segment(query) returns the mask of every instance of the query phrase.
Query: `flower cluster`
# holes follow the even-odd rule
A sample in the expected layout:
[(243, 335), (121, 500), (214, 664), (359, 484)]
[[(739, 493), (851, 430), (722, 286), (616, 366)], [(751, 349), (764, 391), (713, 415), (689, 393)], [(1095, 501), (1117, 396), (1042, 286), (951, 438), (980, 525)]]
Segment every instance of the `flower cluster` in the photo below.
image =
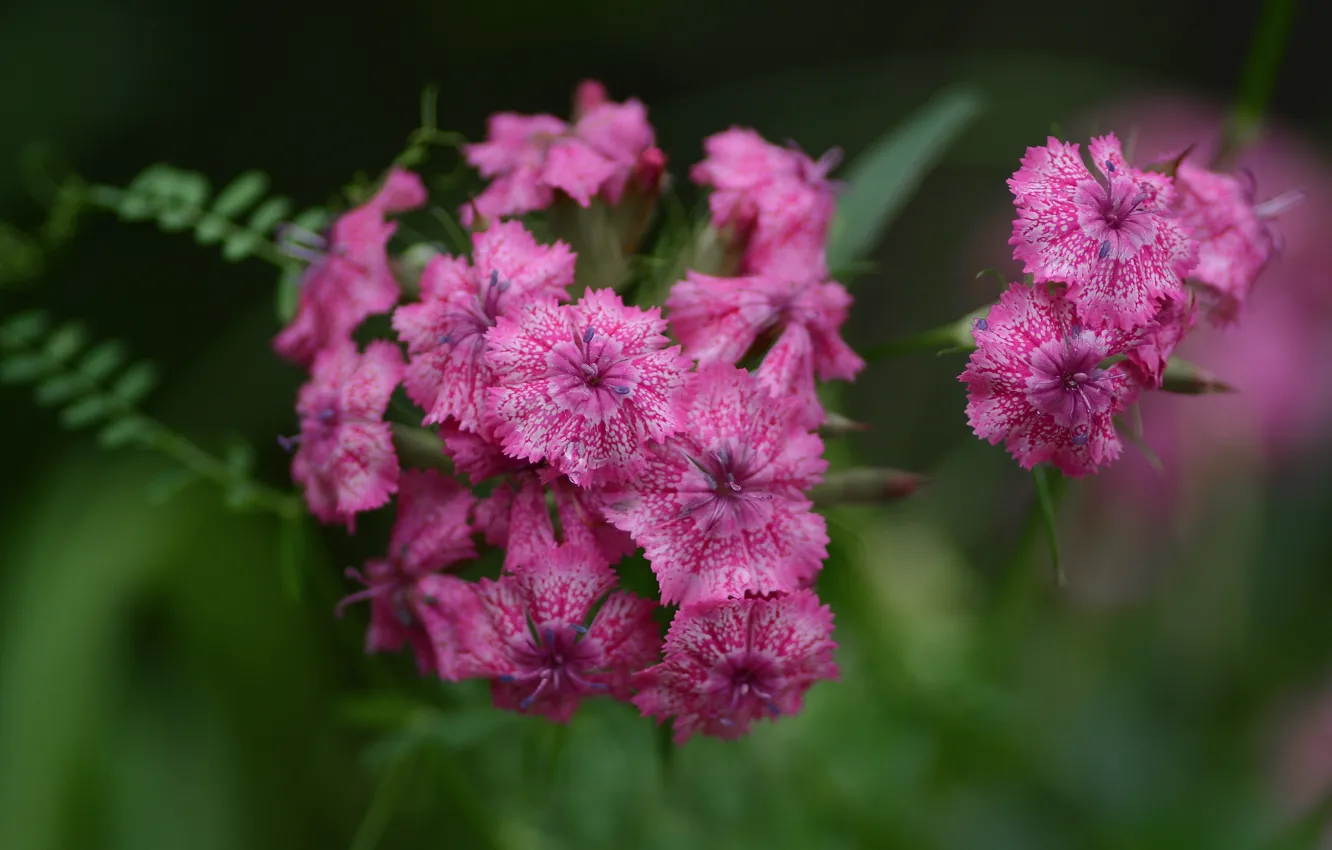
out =
[[(690, 269), (661, 306), (637, 306), (613, 289), (580, 289), (572, 247), (540, 241), (521, 217), (561, 202), (620, 204), (632, 187), (660, 183), (665, 162), (640, 102), (611, 103), (597, 84), (583, 84), (572, 125), (550, 116), (493, 115), (486, 140), (463, 150), (489, 184), (462, 212), (472, 229), (470, 257), (435, 253), (416, 277), (389, 255), (390, 215), (424, 205), (426, 192), (414, 174), (393, 170), (372, 200), (334, 223), (327, 257), (309, 266), (297, 316), (275, 341), (277, 351), (311, 370), (297, 405), (302, 427), (291, 469), (316, 517), (352, 527), (356, 516), (398, 498), (388, 554), (348, 574), (365, 587), (343, 602), (371, 601), (368, 652), (412, 647), (420, 670), (448, 679), (489, 678), (496, 706), (567, 721), (585, 697), (606, 696), (634, 704), (647, 716), (672, 720), (677, 742), (697, 732), (729, 738), (745, 733), (755, 719), (796, 713), (813, 682), (836, 677), (831, 613), (810, 589), (826, 557), (827, 531), (808, 494), (825, 473), (816, 380), (852, 379), (864, 364), (839, 336), (851, 298), (827, 273), (824, 251), (835, 191), (823, 174), (831, 165), (736, 128), (710, 138), (693, 179), (711, 189), (711, 225), (739, 259), (730, 278)], [(646, 599), (617, 588), (626, 557), (640, 550), (658, 581), (659, 599)], [(437, 447), (426, 468), (402, 471), (395, 438), (406, 432)], [(373, 313), (388, 314), (393, 336), (358, 345), (352, 333)], [(490, 577), (464, 580), (458, 568), (486, 557), (481, 542), (499, 554)], [(384, 416), (398, 387), (421, 412), (390, 424)]]
[(1283, 201), (1255, 204), (1253, 186), (1236, 176), (1207, 170), (1183, 154), (1142, 169), (1129, 163), (1113, 133), (1090, 141), (1090, 170), (1075, 145), (1050, 138), (1045, 146), (1030, 148), (1009, 183), (1018, 210), (1010, 243), (1030, 280), (1012, 284), (986, 315), (971, 327), (976, 349), (960, 379), (968, 386), (967, 419), (978, 437), (1006, 447), (1025, 469), (1047, 461), (1069, 476), (1083, 476), (1118, 458), (1123, 448), (1115, 417), (1135, 404), (1142, 393), (1162, 389), (1170, 356), (1204, 311), (1216, 325), (1235, 323), (1258, 275), (1275, 256), (1277, 241), (1268, 220), (1289, 206)]

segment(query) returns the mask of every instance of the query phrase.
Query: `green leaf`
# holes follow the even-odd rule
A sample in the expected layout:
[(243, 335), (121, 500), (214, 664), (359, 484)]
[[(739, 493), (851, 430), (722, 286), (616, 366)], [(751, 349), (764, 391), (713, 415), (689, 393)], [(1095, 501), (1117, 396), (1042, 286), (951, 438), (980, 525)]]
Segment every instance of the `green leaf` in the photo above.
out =
[(111, 412), (112, 405), (109, 399), (104, 396), (96, 395), (84, 398), (63, 410), (60, 416), (60, 421), (63, 426), (70, 429), (76, 429), (88, 426), (105, 417)]
[(50, 323), (48, 314), (40, 310), (31, 310), (9, 317), (0, 328), (0, 344), (11, 346), (31, 345), (46, 335)]
[(27, 383), (38, 379), (52, 370), (53, 364), (49, 357), (41, 353), (22, 353), (5, 359), (0, 364), (0, 382), (11, 384)]
[(283, 518), (279, 527), (279, 549), (278, 558), (280, 579), (286, 595), (293, 601), (300, 601), (303, 594), (303, 569), (306, 552), (306, 542), (304, 525), (302, 516), (298, 514)]
[(75, 356), (86, 346), (88, 339), (86, 328), (78, 322), (68, 322), (56, 330), (48, 339), (45, 348), (47, 354), (54, 362), (64, 362)]
[(163, 505), (197, 478), (196, 472), (182, 466), (163, 473), (150, 480), (146, 488), (146, 497), (152, 505)]
[(291, 225), (312, 232), (317, 232), (329, 223), (332, 217), (328, 211), (321, 207), (313, 207), (302, 211), (291, 219)]
[(278, 320), (284, 325), (289, 322), (295, 314), (298, 305), (301, 287), (304, 275), (304, 266), (290, 265), (282, 270), (275, 293), (275, 310)]
[(265, 234), (271, 231), (280, 222), (289, 217), (292, 210), (292, 202), (288, 199), (279, 196), (270, 198), (258, 207), (250, 217), (247, 225), (250, 230), (260, 234)]
[(67, 403), (82, 393), (87, 386), (85, 379), (77, 375), (71, 374), (57, 374), (38, 384), (34, 394), (39, 405), (50, 406)]
[(880, 139), (850, 165), (844, 178), (846, 186), (839, 198), (837, 216), (833, 225), (827, 254), (829, 267), (836, 273), (869, 254), (927, 174), (968, 123), (981, 112), (981, 102), (978, 94), (970, 89), (956, 88), (939, 93), (909, 120)]
[(212, 206), (212, 212), (227, 219), (234, 219), (254, 204), (267, 193), (270, 183), (268, 176), (260, 170), (250, 170), (235, 178), (219, 193)]
[(119, 448), (144, 439), (148, 432), (148, 424), (140, 418), (135, 416), (126, 416), (114, 420), (104, 427), (98, 435), (99, 444), (108, 449)]
[(238, 441), (229, 446), (226, 453), (225, 461), (232, 474), (238, 479), (248, 478), (253, 468), (254, 460), (254, 450), (248, 443)]
[(107, 340), (95, 346), (86, 353), (79, 364), (79, 372), (88, 380), (96, 383), (104, 380), (122, 366), (126, 359), (126, 352), (123, 344), (115, 340)]
[(1049, 548), (1053, 566), (1060, 583), (1064, 582), (1057, 535), (1056, 514), (1056, 503), (1065, 485), (1066, 481), (1060, 473), (1051, 471), (1043, 466), (1036, 466), (1033, 470), (1036, 492), (1037, 505), (1041, 515), (1042, 525)]
[(112, 388), (113, 393), (128, 404), (135, 405), (155, 387), (158, 379), (156, 367), (149, 361), (140, 361), (125, 371)]

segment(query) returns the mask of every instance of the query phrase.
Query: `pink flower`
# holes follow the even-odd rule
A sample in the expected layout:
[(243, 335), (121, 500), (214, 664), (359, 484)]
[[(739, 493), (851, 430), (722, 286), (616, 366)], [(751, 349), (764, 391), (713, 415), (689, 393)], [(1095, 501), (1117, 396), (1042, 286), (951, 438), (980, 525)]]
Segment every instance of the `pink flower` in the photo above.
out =
[(1189, 291), (1178, 296), (1167, 298), (1163, 303), (1152, 323), (1139, 332), (1140, 343), (1126, 351), (1128, 362), (1134, 366), (1139, 382), (1146, 388), (1157, 389), (1161, 387), (1168, 360), (1196, 323), (1198, 312), (1194, 297)]
[(483, 579), (475, 589), (484, 611), (471, 638), (471, 649), (477, 660), (476, 674), (494, 679), (492, 695), (498, 707), (541, 714), (557, 722), (567, 722), (584, 696), (606, 693), (620, 699), (628, 699), (630, 675), (657, 661), (661, 640), (652, 616), (656, 604), (624, 592), (609, 593), (616, 583), (615, 574), (592, 550), (566, 545), (547, 549), (522, 566), (521, 571), (494, 581)]
[(821, 567), (828, 540), (823, 519), (802, 492), (817, 483), (826, 467), (820, 438), (795, 426), (801, 411), (798, 399), (772, 400), (749, 373), (723, 364), (703, 366), (680, 401), (688, 427), (672, 441), (649, 452), (646, 469), (621, 488), (605, 493), (606, 516), (641, 545), (660, 583), (662, 602), (683, 604), (741, 596), (747, 592), (791, 591), (808, 583)]
[[(504, 570), (513, 572), (557, 544), (555, 532), (546, 499), (546, 491), (536, 470), (526, 470), (514, 474), (497, 486), (477, 509), (477, 526), (485, 532), (487, 544), (505, 549)], [(594, 550), (608, 563), (615, 564), (636, 548), (626, 534), (607, 523), (602, 516), (602, 501), (599, 493), (578, 488), (561, 476), (550, 482), (562, 533), (562, 542)]]
[(794, 280), (776, 275), (758, 275), (736, 278), (720, 278), (689, 271), (685, 280), (676, 283), (667, 301), (672, 327), (688, 354), (704, 362), (738, 363), (762, 338), (776, 338), (758, 371), (759, 382), (776, 398), (800, 396), (811, 413), (808, 424), (817, 424), (823, 417), (815, 392), (814, 380), (852, 379), (865, 364), (839, 336), (851, 304), (850, 294), (838, 283)]
[(537, 304), (517, 318), (502, 317), (489, 335), (488, 361), (501, 383), (487, 392), (496, 434), (510, 456), (535, 462), (544, 460), (581, 487), (633, 473), (640, 465), (644, 441), (661, 441), (681, 427), (671, 399), (692, 363), (674, 347), (667, 348), (658, 309), (627, 308), (612, 290), (588, 291), (576, 305)]
[(334, 223), (326, 243), (326, 253), (316, 257), (305, 273), (295, 316), (292, 321), (273, 341), (278, 354), (302, 366), (309, 366), (318, 352), (350, 339), (352, 333), (367, 316), (386, 312), (398, 301), (399, 287), (390, 269), (386, 247), (396, 228), (396, 224), (384, 221), (387, 214), (415, 209), (425, 203), (427, 192), (416, 174), (395, 168), (389, 174), (379, 192), (363, 205), (344, 214)]
[(825, 175), (840, 159), (840, 151), (832, 150), (815, 162), (793, 144), (783, 148), (769, 143), (752, 130), (734, 127), (704, 140), (706, 158), (694, 166), (690, 173), (694, 182), (714, 188), (708, 200), (714, 228), (730, 231), (744, 247), (739, 271), (744, 274), (778, 270), (804, 278), (823, 280), (827, 277), (824, 255), (827, 233), (835, 207), (835, 189)]
[(490, 478), (521, 470), (532, 466), (526, 462), (509, 457), (503, 453), (502, 445), (492, 435), (463, 430), (455, 420), (449, 419), (440, 424), (439, 434), (444, 444), (444, 454), (449, 457), (457, 471), (467, 475), (472, 484), (478, 484)]
[(1208, 316), (1219, 325), (1235, 323), (1254, 282), (1276, 252), (1276, 237), (1265, 219), (1284, 211), (1295, 196), (1285, 196), (1272, 203), (1255, 206), (1253, 178), (1246, 183), (1234, 176), (1212, 172), (1187, 160), (1180, 163), (1176, 178), (1179, 194), (1177, 205), (1179, 220), (1199, 246), (1198, 263), (1191, 274), (1191, 278), (1205, 285), (1216, 298)]
[(399, 467), (392, 441), (390, 425), (382, 420), (392, 391), (402, 379), (403, 365), (399, 349), (390, 343), (378, 341), (370, 343), (361, 355), (350, 341), (323, 351), (315, 358), (310, 381), (301, 388), (296, 406), (302, 424), (298, 450), (292, 462), (292, 478), (303, 486), (310, 511), (324, 523), (345, 522), (352, 529), (356, 513), (383, 506), (398, 486)]
[(839, 678), (838, 668), (833, 659), (832, 614), (810, 590), (799, 590), (771, 598), (755, 597), (707, 603), (682, 609), (672, 621), (665, 643), (665, 661), (634, 676), (633, 684), (640, 690), (633, 700), (645, 716), (673, 719), (674, 741), (683, 745), (695, 732), (730, 739), (746, 735), (753, 720), (800, 713), (805, 692), (818, 680)]
[(393, 316), (393, 326), (408, 347), (410, 358), (404, 384), (409, 397), (427, 412), (422, 424), (438, 423), (453, 416), (465, 431), (481, 431), (485, 389), (495, 380), (484, 358), (486, 335), (501, 315), (518, 315), (529, 305), (539, 301), (568, 299), (567, 286), (573, 282), (575, 258), (566, 244), (540, 245), (519, 222), (501, 222), (473, 235), (474, 255), (471, 263), (462, 257), (438, 256), (430, 261), (421, 275), (421, 302), (398, 307)]
[(366, 599), (372, 600), (372, 613), (366, 641), (366, 652), (396, 651), (408, 642), (413, 646), (421, 672), (434, 671), (446, 678), (454, 678), (455, 664), (450, 645), (436, 646), (426, 624), (438, 618), (439, 608), (456, 604), (463, 584), (459, 579), (433, 574), (462, 560), (477, 557), (468, 516), (475, 501), (471, 493), (437, 471), (409, 470), (403, 474), (398, 502), (398, 514), (391, 533), (388, 557), (367, 562), (364, 575), (350, 569), (347, 574), (367, 587), (343, 599), (338, 606), (339, 614), (346, 605)]
[(1137, 341), (1130, 333), (1110, 328), (1094, 330), (1080, 326), (1073, 304), (1058, 287), (1013, 284), (985, 318), (976, 321), (973, 331), (978, 347), (960, 378), (968, 386), (967, 419), (977, 436), (995, 445), (1002, 441), (1024, 469), (1048, 460), (1066, 475), (1079, 477), (1118, 458), (1122, 445), (1111, 418), (1135, 393), (1124, 365), (1102, 366), (1107, 357), (1127, 352)]
[[(650, 174), (662, 161), (661, 151), (654, 146), (654, 132), (647, 119), (645, 106), (635, 98), (619, 104), (605, 100), (604, 88), (597, 89), (584, 82), (576, 95), (577, 122), (572, 126), (553, 116), (497, 113), (488, 120), (486, 142), (464, 146), (465, 157), (491, 184), (460, 212), (464, 222), (471, 226), (477, 214), (487, 219), (524, 214), (551, 206), (559, 190), (584, 208), (598, 195), (614, 205), (620, 202), (628, 182)], [(659, 187), (640, 179), (644, 189), (654, 191)]]
[(1182, 278), (1195, 264), (1196, 250), (1183, 229), (1166, 213), (1175, 191), (1169, 176), (1132, 169), (1124, 160), (1117, 138), (1111, 134), (1092, 140), (1089, 150), (1103, 181), (1095, 180), (1079, 156), (1077, 144), (1065, 144), (1051, 137), (1045, 147), (1029, 148), (1020, 168), (1008, 182), (1019, 208), (1010, 244), (1036, 282), (1055, 281), (1069, 284), (1068, 296), (1088, 326), (1130, 329), (1150, 322), (1163, 299), (1182, 293)]

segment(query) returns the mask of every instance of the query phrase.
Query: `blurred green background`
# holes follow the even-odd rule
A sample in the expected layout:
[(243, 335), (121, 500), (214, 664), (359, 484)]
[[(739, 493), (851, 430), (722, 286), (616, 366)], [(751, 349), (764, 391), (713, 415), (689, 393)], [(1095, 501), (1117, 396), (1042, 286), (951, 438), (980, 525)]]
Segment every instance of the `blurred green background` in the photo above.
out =
[[(567, 729), (490, 710), (485, 688), (418, 681), (409, 658), (363, 658), (364, 611), (333, 619), (343, 568), (373, 554), (383, 526), (370, 520), (357, 538), (311, 526), (302, 558), (303, 599), (283, 591), (274, 519), (230, 513), (206, 483), (154, 500), (166, 464), (151, 455), (100, 453), (86, 437), (67, 435), (25, 388), (1, 387), (5, 507), (0, 523), (0, 848), (208, 848), (625, 847), (1196, 848), (1313, 847), (1328, 808), (1316, 777), (1332, 773), (1332, 733), (1298, 738), (1304, 701), (1332, 676), (1331, 439), (1307, 443), (1281, 460), (1224, 458), (1207, 473), (1208, 498), (1185, 526), (1169, 522), (1169, 502), (1099, 525), (1084, 484), (1070, 487), (1066, 591), (1056, 588), (1028, 519), (1031, 483), (1003, 453), (971, 438), (965, 426), (959, 359), (925, 354), (875, 364), (841, 395), (843, 410), (874, 430), (829, 446), (836, 463), (882, 463), (931, 473), (935, 483), (907, 504), (828, 512), (835, 544), (818, 588), (837, 613), (843, 681), (816, 686), (806, 712), (729, 745), (703, 739), (671, 752), (628, 706), (590, 703)], [(972, 84), (987, 108), (930, 174), (875, 254), (876, 268), (855, 281), (849, 340), (859, 348), (947, 321), (994, 297), (972, 274), (1005, 262), (1006, 176), (1055, 121), (1079, 138), (1105, 103), (1166, 89), (1225, 104), (1239, 86), (1259, 4), (1130, 0), (1115, 4), (740, 2), (389, 3), (48, 0), (0, 7), (0, 219), (35, 228), (43, 213), (25, 192), (18, 158), (32, 142), (46, 142), (87, 178), (118, 185), (159, 159), (224, 179), (256, 166), (299, 203), (321, 203), (356, 172), (377, 173), (416, 124), (420, 87), (439, 83), (441, 125), (477, 137), (492, 110), (565, 112), (573, 84), (588, 75), (646, 101), (677, 180), (701, 154), (701, 136), (740, 122), (816, 153), (840, 144), (851, 157), (946, 85)], [(227, 266), (188, 238), (91, 215), (37, 283), (0, 291), (0, 315), (38, 304), (158, 361), (165, 379), (149, 410), (212, 449), (238, 436), (257, 446), (261, 477), (285, 487), (285, 459), (273, 437), (291, 431), (297, 372), (271, 356), (273, 273), (259, 261)], [(1315, 146), (1332, 139), (1332, 96), (1325, 53), (1332, 6), (1311, 2), (1298, 11), (1270, 109)], [(1093, 560), (1146, 585), (1106, 602), (1085, 590)], [(1309, 371), (1310, 393), (1329, 383), (1326, 371)]]

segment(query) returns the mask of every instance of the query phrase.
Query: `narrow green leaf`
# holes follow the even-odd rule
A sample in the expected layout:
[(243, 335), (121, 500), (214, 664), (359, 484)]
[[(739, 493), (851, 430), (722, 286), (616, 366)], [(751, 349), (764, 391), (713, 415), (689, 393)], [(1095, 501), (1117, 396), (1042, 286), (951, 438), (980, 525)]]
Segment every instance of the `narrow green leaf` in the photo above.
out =
[(238, 479), (248, 478), (253, 468), (254, 460), (254, 450), (249, 444), (239, 440), (228, 447), (225, 457), (225, 461), (232, 474)]
[(869, 254), (927, 174), (963, 129), (982, 110), (979, 95), (970, 89), (956, 88), (939, 93), (910, 119), (877, 141), (850, 165), (844, 177), (845, 188), (839, 197), (837, 215), (833, 225), (827, 255), (829, 266), (836, 273)]
[(1033, 470), (1038, 508), (1041, 514), (1042, 524), (1049, 548), (1053, 567), (1060, 584), (1065, 583), (1061, 564), (1056, 523), (1056, 504), (1066, 482), (1062, 475), (1056, 471), (1052, 472), (1044, 466), (1036, 466)]
[(296, 227), (311, 232), (317, 232), (330, 222), (332, 217), (328, 211), (321, 207), (311, 207), (300, 212), (291, 219), (291, 224)]
[(0, 382), (11, 384), (29, 383), (38, 379), (49, 372), (54, 367), (51, 359), (42, 353), (22, 353), (7, 358), (0, 362)]
[(156, 367), (150, 362), (142, 361), (135, 364), (125, 371), (117, 381), (112, 389), (113, 393), (128, 404), (135, 405), (155, 387), (158, 379)]
[(303, 595), (303, 567), (305, 559), (305, 532), (302, 518), (299, 514), (282, 519), (279, 528), (279, 549), (278, 558), (280, 579), (285, 593), (294, 602), (300, 601)]
[(262, 238), (249, 230), (241, 230), (226, 238), (223, 244), (221, 252), (224, 260), (234, 262), (244, 259), (252, 254), (262, 242)]
[(38, 404), (44, 406), (51, 406), (64, 404), (72, 400), (85, 390), (87, 383), (81, 376), (74, 374), (57, 374), (43, 381), (37, 385), (34, 394)]
[(277, 224), (290, 216), (293, 204), (289, 199), (279, 196), (275, 196), (267, 200), (256, 209), (249, 219), (247, 226), (251, 230), (260, 234), (266, 234), (275, 228)]
[(243, 173), (231, 181), (217, 196), (212, 206), (212, 212), (228, 219), (233, 219), (259, 201), (268, 191), (270, 184), (269, 178), (263, 171), (251, 170)]
[(295, 265), (290, 265), (281, 272), (275, 292), (275, 310), (278, 320), (284, 325), (290, 321), (297, 309), (304, 272), (304, 267)]
[(86, 328), (79, 322), (68, 322), (56, 330), (48, 339), (45, 348), (47, 354), (53, 361), (60, 362), (67, 361), (76, 355), (86, 346), (88, 339)]
[(84, 355), (78, 367), (80, 373), (89, 380), (96, 383), (104, 380), (122, 366), (126, 359), (126, 352), (123, 344), (115, 340), (107, 340), (95, 346)]
[(141, 418), (134, 416), (126, 416), (112, 421), (101, 430), (98, 435), (98, 441), (101, 446), (109, 449), (120, 448), (143, 439), (148, 431), (148, 425)]
[(164, 176), (158, 188), (158, 223), (165, 231), (180, 231), (192, 227), (202, 215), (211, 190), (208, 180), (202, 174), (186, 171), (174, 171)]
[(100, 395), (95, 395), (83, 398), (61, 412), (60, 421), (63, 426), (71, 430), (85, 427), (107, 416), (111, 411), (112, 406), (109, 399)]
[(9, 317), (0, 328), (0, 345), (11, 346), (31, 345), (48, 333), (50, 322), (48, 314), (40, 310), (30, 310)]
[(146, 488), (146, 495), (149, 502), (155, 505), (160, 505), (164, 504), (197, 479), (196, 473), (188, 468), (178, 467), (157, 476), (150, 481)]

